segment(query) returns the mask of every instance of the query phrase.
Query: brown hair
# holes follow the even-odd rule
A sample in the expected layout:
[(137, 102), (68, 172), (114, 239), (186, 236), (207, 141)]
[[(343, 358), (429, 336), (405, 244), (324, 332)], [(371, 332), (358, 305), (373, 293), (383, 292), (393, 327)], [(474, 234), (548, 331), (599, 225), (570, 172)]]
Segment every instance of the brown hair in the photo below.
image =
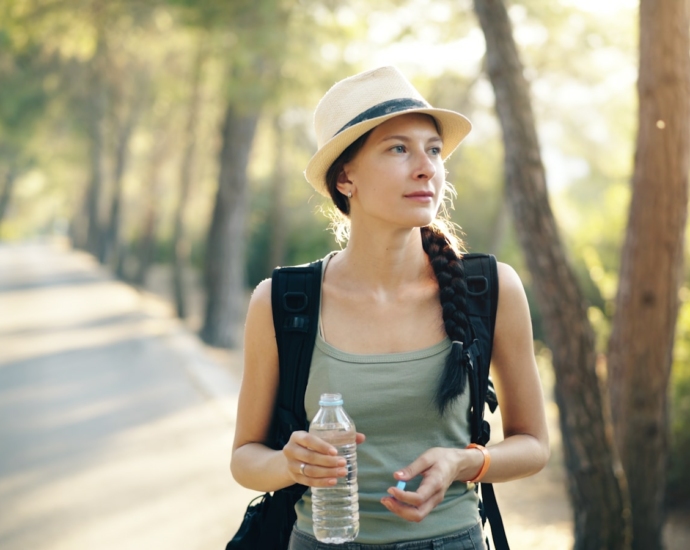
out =
[[(445, 331), (453, 343), (440, 379), (435, 398), (437, 408), (442, 415), (456, 398), (462, 394), (466, 387), (467, 360), (458, 341), (467, 346), (471, 344), (468, 340), (470, 336), (469, 323), (466, 313), (467, 288), (463, 264), (461, 258), (462, 242), (455, 233), (444, 205), (439, 216), (428, 226), (421, 228), (422, 244), (439, 285), (439, 294)], [(344, 217), (350, 216), (350, 200), (337, 189), (338, 178), (345, 164), (351, 161), (362, 148), (373, 130), (369, 130), (347, 147), (328, 169), (326, 176), (327, 188), (335, 206)], [(336, 228), (336, 237), (345, 233), (341, 228)], [(452, 187), (447, 184), (445, 193), (452, 192)], [(431, 117), (439, 133), (440, 129), (436, 120)]]

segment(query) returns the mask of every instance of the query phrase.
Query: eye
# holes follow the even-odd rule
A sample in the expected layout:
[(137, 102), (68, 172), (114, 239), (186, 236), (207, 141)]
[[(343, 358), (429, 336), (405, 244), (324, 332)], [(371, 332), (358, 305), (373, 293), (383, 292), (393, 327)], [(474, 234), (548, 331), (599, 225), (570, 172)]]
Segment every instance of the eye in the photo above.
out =
[(430, 153), (435, 156), (439, 156), (441, 153), (441, 148), (439, 147), (433, 147), (430, 149)]
[(393, 147), (392, 146), (391, 150), (396, 153), (405, 153), (406, 151), (406, 149), (404, 145), (397, 145)]

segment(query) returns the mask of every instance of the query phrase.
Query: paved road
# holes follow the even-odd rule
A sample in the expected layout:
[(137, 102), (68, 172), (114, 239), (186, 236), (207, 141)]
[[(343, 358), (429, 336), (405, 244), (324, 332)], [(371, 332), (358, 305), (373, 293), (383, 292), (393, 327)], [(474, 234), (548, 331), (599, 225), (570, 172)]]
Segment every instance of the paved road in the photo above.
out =
[(205, 358), (197, 341), (169, 316), (167, 307), (110, 278), (85, 255), (41, 244), (0, 245), (0, 547), (4, 550), (161, 549), (220, 550), (236, 527), (252, 493), (236, 485), (228, 470), (238, 379)]

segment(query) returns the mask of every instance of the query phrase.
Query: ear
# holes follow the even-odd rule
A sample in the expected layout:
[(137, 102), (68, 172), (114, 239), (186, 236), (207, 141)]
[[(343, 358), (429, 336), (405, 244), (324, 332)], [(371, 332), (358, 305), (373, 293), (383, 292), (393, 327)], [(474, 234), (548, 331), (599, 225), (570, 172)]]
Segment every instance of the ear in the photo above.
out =
[(353, 184), (346, 173), (344, 169), (339, 173), (337, 180), (337, 186), (338, 191), (344, 195), (348, 195), (349, 192), (351, 192)]

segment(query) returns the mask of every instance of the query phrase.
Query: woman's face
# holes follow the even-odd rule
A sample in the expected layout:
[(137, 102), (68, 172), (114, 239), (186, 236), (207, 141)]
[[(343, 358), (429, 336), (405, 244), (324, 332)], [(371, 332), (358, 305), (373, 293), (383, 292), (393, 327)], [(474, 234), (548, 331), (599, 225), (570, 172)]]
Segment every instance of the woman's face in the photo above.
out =
[(369, 217), (401, 227), (421, 227), (430, 224), (436, 216), (443, 193), (445, 172), (441, 155), (443, 142), (431, 117), (421, 114), (406, 114), (388, 120), (374, 129), (363, 146), (353, 159), (345, 165), (339, 179), (338, 189), (344, 193), (352, 192), (350, 217), (354, 224), (363, 217)]

